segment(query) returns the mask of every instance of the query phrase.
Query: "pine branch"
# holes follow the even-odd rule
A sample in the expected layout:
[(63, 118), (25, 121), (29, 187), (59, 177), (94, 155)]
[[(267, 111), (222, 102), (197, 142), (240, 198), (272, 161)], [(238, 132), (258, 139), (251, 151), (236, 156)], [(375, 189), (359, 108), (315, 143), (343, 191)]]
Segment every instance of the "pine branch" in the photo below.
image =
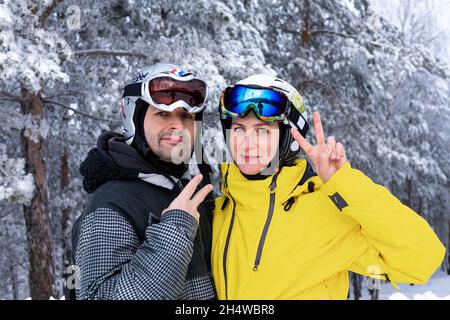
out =
[(334, 35), (345, 38), (349, 38), (356, 39), (357, 37), (353, 35), (345, 34), (343, 33), (330, 30), (315, 30), (310, 33), (311, 37), (312, 35), (329, 34)]
[(20, 96), (12, 94), (8, 92), (4, 91), (0, 91), (0, 96), (6, 97), (7, 98), (13, 101), (17, 102), (21, 104), (25, 103), (25, 99)]
[(54, 104), (53, 105), (59, 106), (72, 111), (77, 114), (79, 114), (85, 117), (100, 121), (107, 122), (111, 122), (111, 120), (98, 117), (82, 111), (78, 110), (67, 105), (63, 103), (56, 101), (48, 99), (46, 99), (45, 98), (44, 103)]
[(122, 57), (120, 56), (135, 57), (144, 59), (148, 57), (145, 54), (141, 53), (132, 52), (128, 51), (114, 50), (93, 49), (91, 50), (84, 50), (75, 52), (74, 55), (75, 57), (92, 56), (107, 56)]
[(327, 93), (331, 96), (342, 105), (346, 105), (345, 104), (332, 89), (322, 82), (317, 80), (307, 80), (300, 82), (298, 86), (297, 86), (301, 92), (303, 92), (305, 87), (310, 84), (318, 85), (320, 87)]
[(47, 7), (39, 18), (40, 27), (43, 28), (45, 27), (45, 23), (48, 18), (59, 4), (63, 2), (63, 0), (55, 0)]
[(56, 94), (48, 96), (45, 96), (44, 99), (50, 99), (50, 100), (56, 97), (67, 96), (80, 96), (84, 94), (84, 92), (80, 91), (62, 91), (64, 92), (59, 92)]

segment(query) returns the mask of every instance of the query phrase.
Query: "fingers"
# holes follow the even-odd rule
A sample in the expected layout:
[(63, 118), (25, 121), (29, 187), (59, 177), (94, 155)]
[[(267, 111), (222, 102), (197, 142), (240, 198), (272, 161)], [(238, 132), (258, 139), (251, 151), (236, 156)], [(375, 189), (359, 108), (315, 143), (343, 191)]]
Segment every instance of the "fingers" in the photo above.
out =
[(340, 158), (346, 158), (346, 156), (344, 148), (342, 144), (341, 143), (337, 143), (336, 148), (337, 157)]
[(313, 113), (313, 118), (315, 135), (316, 135), (317, 144), (324, 144), (325, 142), (325, 138), (321, 121), (320, 115), (321, 114), (317, 111)]
[(209, 184), (205, 186), (196, 193), (192, 199), (192, 201), (197, 208), (199, 204), (203, 202), (207, 195), (213, 190), (213, 186), (210, 184)]
[(329, 136), (327, 139), (327, 144), (329, 147), (331, 152), (330, 157), (333, 161), (334, 160), (337, 158), (336, 146), (336, 142), (334, 136)]
[(313, 146), (302, 136), (296, 128), (291, 128), (291, 133), (292, 135), (299, 145), (305, 152), (309, 157), (312, 150), (313, 150)]
[(178, 197), (186, 200), (190, 200), (196, 189), (202, 180), (203, 176), (200, 174), (198, 175), (197, 175), (186, 185), (180, 193)]

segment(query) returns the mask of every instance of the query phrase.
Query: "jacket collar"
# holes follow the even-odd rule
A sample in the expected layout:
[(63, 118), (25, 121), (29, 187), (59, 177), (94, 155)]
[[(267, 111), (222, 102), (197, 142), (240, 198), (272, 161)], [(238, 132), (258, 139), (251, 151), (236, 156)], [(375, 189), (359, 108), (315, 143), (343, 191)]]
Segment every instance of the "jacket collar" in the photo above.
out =
[[(274, 175), (268, 176), (263, 180), (249, 180), (242, 174), (236, 164), (232, 163), (222, 163), (221, 170), (222, 183), (221, 190), (224, 195), (236, 201), (236, 203), (250, 209), (254, 208), (253, 204), (260, 201), (267, 202), (267, 197), (270, 192), (269, 188)], [(309, 193), (311, 188), (311, 183), (313, 183), (312, 187), (314, 191), (320, 188), (322, 181), (314, 172), (311, 165), (304, 158), (299, 158), (293, 161), (292, 166), (283, 166), (278, 174), (276, 185), (276, 204), (281, 204), (291, 197), (297, 196), (303, 193)]]
[[(92, 193), (103, 184), (111, 180), (136, 179), (140, 179), (146, 182), (172, 190), (174, 186), (180, 179), (162, 173), (156, 168), (155, 168), (144, 159), (137, 150), (125, 143), (121, 135), (113, 132), (104, 132), (99, 137), (97, 143), (97, 147), (90, 150), (86, 158), (82, 163), (80, 167), (80, 172), (83, 177), (83, 187), (88, 193)], [(187, 170), (182, 178), (189, 179), (189, 174)]]

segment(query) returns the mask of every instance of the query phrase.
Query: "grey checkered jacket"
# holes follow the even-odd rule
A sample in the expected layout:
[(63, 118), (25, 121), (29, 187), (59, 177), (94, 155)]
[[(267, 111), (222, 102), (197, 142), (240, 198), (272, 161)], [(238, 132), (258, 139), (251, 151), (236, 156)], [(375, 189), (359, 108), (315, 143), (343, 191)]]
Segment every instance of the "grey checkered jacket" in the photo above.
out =
[[(76, 299), (215, 299), (216, 295), (211, 273), (211, 262), (212, 210), (204, 204), (199, 205), (200, 223), (188, 213), (180, 210), (171, 210), (161, 216), (161, 213), (180, 192), (183, 179), (178, 181), (156, 173), (143, 173), (120, 166), (111, 158), (95, 148), (91, 150), (80, 168), (80, 172), (84, 176), (83, 184), (85, 191), (92, 193), (89, 203), (74, 225), (72, 231), (72, 245), (79, 278), (79, 286), (76, 291)], [(131, 156), (135, 157), (133, 150), (123, 147)]]
[(77, 292), (77, 299), (213, 299), (215, 295), (211, 273), (186, 280), (186, 275), (193, 251), (193, 241), (198, 229), (198, 223), (194, 218), (184, 211), (172, 210), (163, 215), (159, 223), (149, 225), (145, 233), (147, 238), (141, 244), (134, 230), (125, 218), (108, 208), (99, 208), (86, 216), (81, 225), (76, 255), (76, 260), (80, 273), (80, 288)]

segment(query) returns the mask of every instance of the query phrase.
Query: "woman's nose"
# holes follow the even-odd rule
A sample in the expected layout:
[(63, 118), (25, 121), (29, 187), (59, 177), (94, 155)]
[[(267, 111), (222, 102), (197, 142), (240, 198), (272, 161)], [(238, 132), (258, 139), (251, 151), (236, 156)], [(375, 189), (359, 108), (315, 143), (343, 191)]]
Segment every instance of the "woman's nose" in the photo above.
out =
[(257, 138), (258, 138), (256, 134), (251, 130), (245, 133), (244, 142), (246, 147), (250, 149), (256, 145), (257, 145)]

